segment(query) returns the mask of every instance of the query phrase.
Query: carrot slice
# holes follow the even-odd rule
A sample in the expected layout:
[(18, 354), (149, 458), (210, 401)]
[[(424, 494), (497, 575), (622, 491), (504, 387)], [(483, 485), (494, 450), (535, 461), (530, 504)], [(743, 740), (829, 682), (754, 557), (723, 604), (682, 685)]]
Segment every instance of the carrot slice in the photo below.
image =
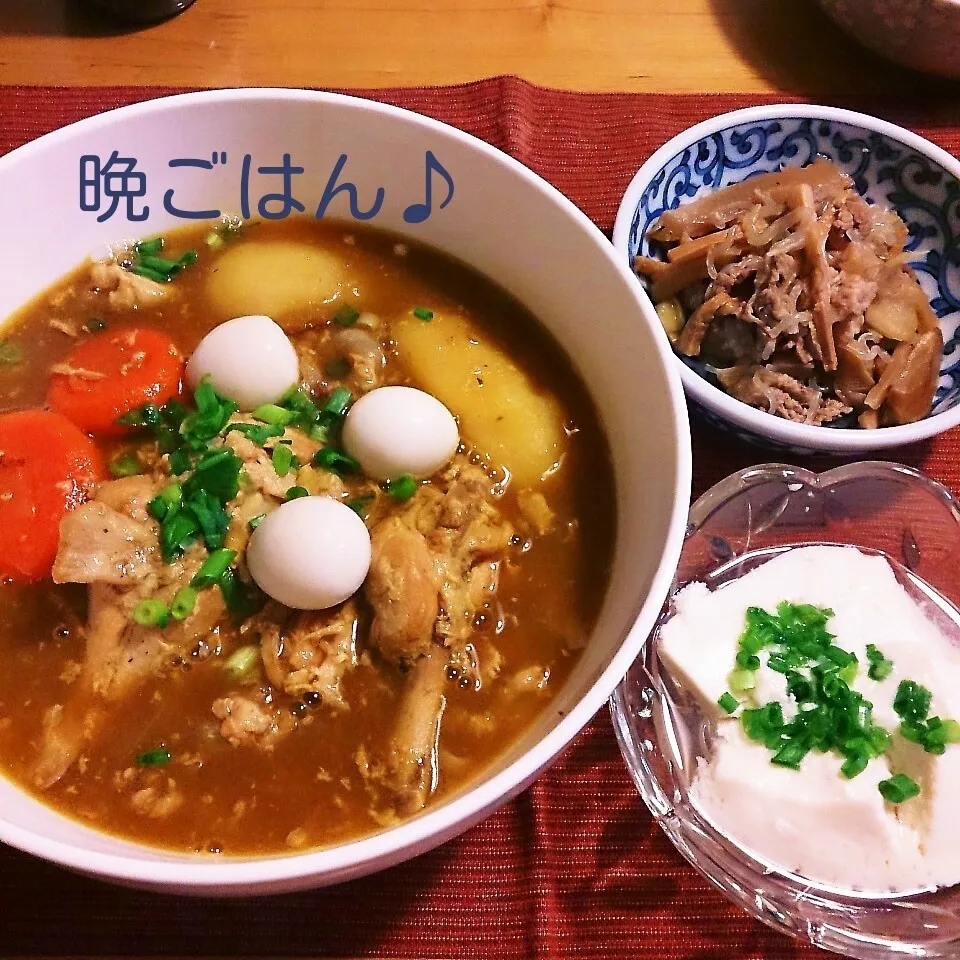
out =
[(129, 328), (102, 333), (78, 345), (63, 363), (54, 366), (49, 393), (49, 404), (86, 432), (101, 435), (116, 436), (128, 433), (129, 429), (115, 423), (118, 417), (148, 403), (162, 404), (179, 394), (183, 370), (183, 360), (173, 341), (160, 331), (144, 328)]
[(88, 498), (95, 484), (104, 474), (102, 457), (94, 442), (65, 417), (57, 413), (37, 410), (26, 410), (0, 415), (0, 544), (0, 576), (18, 582), (29, 582), (49, 576), (58, 547), (60, 522), (64, 514)]

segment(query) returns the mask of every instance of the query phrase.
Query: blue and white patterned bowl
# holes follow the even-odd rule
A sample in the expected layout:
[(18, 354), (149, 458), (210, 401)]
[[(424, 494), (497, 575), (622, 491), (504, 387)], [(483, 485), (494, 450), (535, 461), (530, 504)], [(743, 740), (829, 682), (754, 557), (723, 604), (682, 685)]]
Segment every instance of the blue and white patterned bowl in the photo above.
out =
[(794, 423), (744, 404), (719, 389), (696, 358), (676, 358), (688, 398), (711, 422), (731, 430), (744, 439), (799, 453), (815, 452), (853, 455), (900, 446), (925, 439), (960, 424), (960, 163), (941, 148), (899, 126), (862, 114), (822, 106), (776, 105), (731, 112), (696, 125), (668, 142), (639, 169), (621, 202), (613, 236), (614, 245), (631, 264), (637, 254), (662, 258), (664, 251), (648, 241), (648, 230), (662, 213), (716, 189), (787, 166), (804, 166), (820, 155), (833, 160), (853, 177), (858, 189), (872, 202), (882, 203), (897, 211), (909, 227), (912, 262), (942, 324), (945, 345), (940, 384), (931, 414), (919, 423), (868, 430), (855, 426), (816, 426)]

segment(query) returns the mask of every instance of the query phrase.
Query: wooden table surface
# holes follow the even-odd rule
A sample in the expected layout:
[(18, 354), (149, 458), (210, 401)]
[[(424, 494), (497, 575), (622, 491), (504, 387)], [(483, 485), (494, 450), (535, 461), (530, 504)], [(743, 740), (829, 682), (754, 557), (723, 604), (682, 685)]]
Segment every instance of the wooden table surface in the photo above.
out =
[(776, 90), (823, 98), (911, 89), (930, 83), (864, 52), (830, 23), (813, 0), (201, 0), (179, 17), (147, 29), (125, 31), (83, 15), (84, 0), (0, 0), (0, 82), (8, 84), (129, 85), (374, 87), (452, 83), (500, 74), (514, 74), (539, 84), (573, 90), (750, 92)]

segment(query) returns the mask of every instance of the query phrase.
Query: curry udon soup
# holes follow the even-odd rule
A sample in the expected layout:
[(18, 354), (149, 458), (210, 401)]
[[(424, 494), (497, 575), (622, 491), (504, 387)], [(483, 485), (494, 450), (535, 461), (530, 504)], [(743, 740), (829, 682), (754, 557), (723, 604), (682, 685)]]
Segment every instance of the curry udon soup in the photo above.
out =
[(0, 347), (0, 600), (0, 763), (11, 780), (63, 813), (118, 836), (177, 850), (243, 855), (275, 853), (343, 842), (397, 823), (467, 785), (521, 736), (567, 679), (599, 612), (611, 559), (615, 510), (608, 448), (587, 391), (556, 344), (523, 308), (489, 280), (436, 251), (355, 225), (293, 220), (282, 223), (217, 223), (152, 238), (76, 269), (11, 319)]

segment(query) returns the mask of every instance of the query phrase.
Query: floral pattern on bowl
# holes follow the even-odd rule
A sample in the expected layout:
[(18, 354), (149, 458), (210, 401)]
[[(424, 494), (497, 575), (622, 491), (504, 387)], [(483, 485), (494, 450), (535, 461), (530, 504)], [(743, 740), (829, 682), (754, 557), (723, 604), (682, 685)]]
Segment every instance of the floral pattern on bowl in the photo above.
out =
[[(907, 131), (864, 116), (830, 108), (786, 105), (742, 111), (717, 118), (678, 136), (647, 162), (634, 179), (618, 214), (614, 243), (631, 261), (637, 254), (665, 259), (664, 248), (648, 239), (648, 231), (661, 214), (708, 192), (787, 166), (806, 166), (818, 156), (828, 157), (851, 175), (859, 191), (872, 202), (884, 204), (897, 211), (909, 227), (912, 264), (941, 321), (945, 344), (940, 383), (931, 415), (921, 424), (867, 431), (857, 428), (852, 418), (822, 428), (789, 423), (727, 397), (703, 362), (695, 358), (678, 358), (698, 379), (712, 385), (710, 390), (691, 389), (691, 377), (684, 376), (688, 394), (711, 422), (731, 429), (742, 438), (793, 452), (857, 453), (914, 442), (960, 421), (960, 165), (943, 151)], [(762, 431), (754, 426), (757, 416), (780, 424), (765, 424)], [(931, 418), (952, 412), (950, 420), (931, 425)], [(749, 411), (732, 418), (734, 406)]]

